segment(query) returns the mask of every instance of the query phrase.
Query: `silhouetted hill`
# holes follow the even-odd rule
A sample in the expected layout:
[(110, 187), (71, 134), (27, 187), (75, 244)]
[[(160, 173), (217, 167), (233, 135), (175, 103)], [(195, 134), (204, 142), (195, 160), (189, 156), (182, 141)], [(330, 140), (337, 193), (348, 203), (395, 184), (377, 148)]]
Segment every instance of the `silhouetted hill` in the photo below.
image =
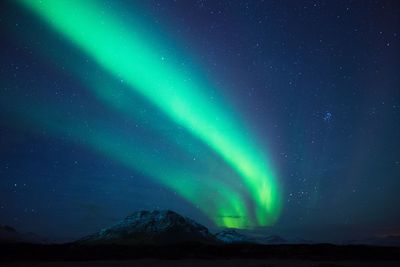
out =
[(16, 230), (12, 227), (6, 225), (4, 226), (0, 226), (0, 243), (46, 243), (46, 241), (37, 235), (32, 233), (21, 233)]
[(393, 246), (400, 247), (400, 236), (384, 236), (380, 237), (373, 237), (365, 239), (359, 240), (352, 240), (344, 243), (347, 244), (352, 244), (356, 245), (360, 244), (378, 246)]

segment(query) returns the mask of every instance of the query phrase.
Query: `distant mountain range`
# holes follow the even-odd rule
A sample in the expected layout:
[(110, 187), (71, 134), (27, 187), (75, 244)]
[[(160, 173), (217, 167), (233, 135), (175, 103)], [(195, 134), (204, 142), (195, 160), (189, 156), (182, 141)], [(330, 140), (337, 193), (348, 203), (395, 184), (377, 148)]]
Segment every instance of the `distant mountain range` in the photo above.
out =
[[(273, 245), (286, 244), (312, 244), (312, 241), (301, 239), (286, 239), (276, 235), (254, 237), (245, 235), (234, 229), (226, 229), (220, 232), (213, 234), (204, 226), (171, 210), (157, 210), (153, 211), (139, 211), (131, 214), (121, 221), (113, 225), (73, 242), (78, 245), (100, 245), (104, 244), (127, 245), (164, 245), (191, 242), (209, 244), (269, 244)], [(8, 226), (0, 226), (0, 243), (48, 243), (43, 238), (31, 233), (20, 233), (13, 228)], [(387, 237), (372, 238), (361, 240), (354, 240), (343, 243), (345, 244), (362, 244), (384, 246), (400, 246), (400, 236), (389, 236)]]

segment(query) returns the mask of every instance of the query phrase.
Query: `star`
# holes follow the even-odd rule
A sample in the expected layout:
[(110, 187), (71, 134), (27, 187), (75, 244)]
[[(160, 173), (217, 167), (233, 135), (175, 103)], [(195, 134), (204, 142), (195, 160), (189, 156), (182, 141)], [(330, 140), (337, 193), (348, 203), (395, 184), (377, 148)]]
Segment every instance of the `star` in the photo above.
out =
[(332, 113), (328, 111), (324, 113), (323, 118), (324, 122), (328, 123), (331, 122), (332, 118)]

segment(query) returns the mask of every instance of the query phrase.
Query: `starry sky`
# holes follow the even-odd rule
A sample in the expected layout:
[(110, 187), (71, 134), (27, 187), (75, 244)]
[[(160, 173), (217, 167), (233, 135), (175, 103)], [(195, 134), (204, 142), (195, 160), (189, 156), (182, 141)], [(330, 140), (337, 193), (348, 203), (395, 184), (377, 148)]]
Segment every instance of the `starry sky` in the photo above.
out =
[(400, 4), (396, 1), (155, 1), (43, 1), (19, 0), (0, 2), (0, 86), (0, 224), (10, 225), (23, 232), (32, 232), (56, 241), (72, 240), (114, 223), (134, 211), (145, 209), (171, 209), (194, 219), (215, 231), (222, 228), (237, 228), (254, 235), (278, 234), (284, 236), (331, 242), (373, 236), (400, 235), (400, 190)]

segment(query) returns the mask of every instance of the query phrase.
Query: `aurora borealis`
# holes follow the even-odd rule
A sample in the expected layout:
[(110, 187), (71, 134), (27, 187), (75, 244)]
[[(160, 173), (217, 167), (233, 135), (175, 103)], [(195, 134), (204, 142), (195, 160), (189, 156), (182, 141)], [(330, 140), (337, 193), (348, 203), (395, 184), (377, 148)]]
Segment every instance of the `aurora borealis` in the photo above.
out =
[[(73, 140), (85, 139), (87, 145), (99, 152), (144, 173), (177, 192), (181, 196), (197, 206), (219, 226), (242, 228), (271, 225), (277, 218), (279, 213), (279, 195), (276, 178), (263, 153), (249, 140), (251, 135), (234, 119), (234, 113), (229, 114), (228, 109), (215, 100), (211, 101), (207, 96), (207, 90), (211, 85), (206, 81), (194, 81), (196, 76), (174, 63), (180, 59), (169, 58), (165, 61), (161, 52), (167, 50), (151, 44), (151, 39), (138, 33), (146, 31), (133, 25), (129, 28), (116, 18), (103, 12), (100, 3), (95, 1), (22, 1), (23, 5), (30, 8), (101, 66), (115, 77), (128, 83), (127, 94), (139, 93), (174, 121), (210, 147), (234, 169), (239, 175), (221, 182), (221, 174), (217, 172), (193, 173), (185, 172), (183, 167), (165, 160), (166, 155), (156, 157), (148, 155), (148, 149), (128, 136), (120, 136), (105, 137), (100, 127), (86, 130), (79, 127), (79, 123), (74, 121), (61, 125), (52, 123), (62, 119), (63, 115), (53, 118), (36, 107), (32, 107), (34, 111), (39, 110), (37, 117), (27, 114), (19, 114), (23, 117), (30, 117), (32, 121), (58, 135), (66, 135)], [(136, 103), (125, 99), (115, 99), (116, 90), (100, 85), (94, 81), (86, 86), (106, 103), (136, 118), (131, 109)], [(242, 178), (252, 202), (248, 206), (243, 196), (244, 190), (238, 191), (231, 186), (232, 180)], [(215, 193), (212, 203), (204, 200), (206, 197), (203, 192)], [(102, 27), (96, 27), (100, 20)], [(127, 101), (122, 105), (118, 104)]]
[[(339, 224), (357, 224), (364, 219), (374, 225), (382, 224), (376, 217), (351, 215), (366, 212), (363, 195), (375, 196), (380, 204), (393, 201), (396, 184), (398, 141), (393, 140), (400, 126), (393, 126), (398, 116), (398, 81), (393, 74), (398, 63), (390, 61), (399, 41), (396, 28), (379, 30), (392, 20), (373, 21), (374, 34), (381, 31), (387, 36), (382, 49), (378, 39), (369, 44), (376, 53), (388, 53), (385, 63), (377, 75), (384, 81), (385, 95), (374, 91), (376, 81), (364, 81), (369, 64), (363, 52), (352, 46), (361, 44), (362, 38), (343, 46), (344, 36), (322, 33), (343, 16), (347, 24), (373, 39), (370, 30), (354, 26), (374, 5), (365, 8), (355, 5), (361, 15), (346, 16), (350, 3), (311, 5), (309, 9), (319, 7), (339, 14), (325, 19), (316, 13), (308, 14), (306, 22), (316, 34), (308, 34), (295, 21), (302, 21), (298, 3), (286, 6), (255, 1), (248, 3), (194, 1), (180, 2), (158, 1), (42, 0), (21, 0), (2, 3), (1, 23), (7, 40), (1, 46), (8, 53), (2, 61), (1, 94), (2, 142), (4, 146), (2, 158), (4, 165), (0, 216), (23, 227), (18, 210), (35, 221), (40, 233), (43, 218), (48, 218), (56, 210), (83, 217), (71, 235), (81, 233), (138, 209), (170, 208), (190, 215), (212, 227), (263, 231), (288, 229), (295, 220), (297, 226), (327, 225), (329, 220)], [(364, 164), (388, 146), (393, 147), (386, 155), (385, 163)], [(385, 218), (391, 223), (382, 227), (391, 231), (398, 220), (394, 206)], [(379, 111), (388, 119), (369, 123), (371, 112), (378, 112), (382, 104), (389, 108)], [(379, 186), (373, 178), (383, 167), (386, 186)], [(325, 210), (341, 210), (333, 220), (318, 216)], [(37, 207), (26, 207), (29, 202), (42, 208), (42, 216), (36, 215)], [(84, 216), (102, 217), (93, 222)], [(375, 144), (368, 150), (369, 141)]]

